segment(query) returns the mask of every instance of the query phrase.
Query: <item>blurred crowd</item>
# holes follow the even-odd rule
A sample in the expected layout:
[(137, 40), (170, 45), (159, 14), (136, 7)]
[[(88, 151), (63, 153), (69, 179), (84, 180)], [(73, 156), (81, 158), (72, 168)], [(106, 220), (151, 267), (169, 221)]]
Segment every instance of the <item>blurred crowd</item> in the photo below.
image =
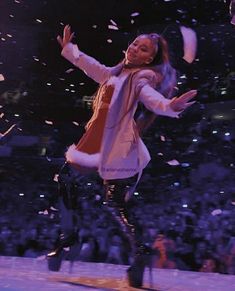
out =
[[(129, 220), (137, 225), (143, 242), (156, 250), (152, 262), (156, 268), (172, 268), (205, 272), (218, 272), (228, 274), (235, 274), (235, 224), (234, 145), (234, 120), (222, 118), (217, 119), (204, 112), (203, 105), (196, 105), (177, 121), (163, 117), (159, 117), (145, 135), (144, 139), (151, 152), (152, 158), (131, 201), (129, 209)], [(56, 176), (64, 160), (63, 153), (66, 145), (61, 144), (61, 138), (65, 136), (62, 127), (46, 139), (40, 138), (37, 146), (26, 147), (20, 151), (15, 149), (10, 157), (1, 157), (0, 166), (1, 183), (0, 188), (0, 255), (34, 257), (34, 258), (43, 256), (54, 247), (60, 233), (60, 215), (58, 203)], [(103, 185), (99, 177), (94, 174), (77, 180), (77, 200), (75, 214), (77, 242), (67, 253), (70, 259), (92, 262), (104, 262), (118, 264), (129, 264), (131, 259), (128, 255), (130, 248), (127, 238), (113, 219), (103, 199)], [(68, 136), (70, 132), (65, 125), (64, 130)]]

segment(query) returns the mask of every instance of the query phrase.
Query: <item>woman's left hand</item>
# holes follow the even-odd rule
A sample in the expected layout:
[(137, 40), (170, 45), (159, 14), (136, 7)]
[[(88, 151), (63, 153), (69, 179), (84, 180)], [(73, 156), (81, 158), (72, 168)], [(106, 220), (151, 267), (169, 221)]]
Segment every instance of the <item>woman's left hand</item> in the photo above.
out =
[(187, 92), (178, 97), (173, 98), (171, 103), (170, 104), (171, 109), (177, 112), (183, 111), (184, 110), (196, 102), (197, 101), (194, 101), (188, 102), (192, 99), (197, 95), (197, 90), (191, 90)]

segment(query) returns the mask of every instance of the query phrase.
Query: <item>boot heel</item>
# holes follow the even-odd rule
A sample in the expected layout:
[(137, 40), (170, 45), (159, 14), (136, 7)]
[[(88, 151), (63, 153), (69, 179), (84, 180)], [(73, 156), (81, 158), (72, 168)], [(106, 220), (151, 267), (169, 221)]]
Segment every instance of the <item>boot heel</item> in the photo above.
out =
[(65, 257), (65, 253), (62, 249), (62, 251), (56, 254), (57, 255), (52, 255), (48, 254), (47, 257), (48, 268), (51, 272), (52, 271), (58, 272), (60, 270), (63, 258)]
[(145, 267), (149, 267), (149, 283), (152, 288), (153, 284), (153, 280), (152, 271), (153, 266), (152, 261), (152, 250), (150, 247), (142, 246), (138, 249), (140, 253), (137, 253), (133, 264), (128, 268), (127, 272), (127, 276), (128, 282), (131, 287), (139, 288), (143, 286), (143, 279), (144, 275)]
[(55, 250), (47, 254), (48, 268), (49, 270), (54, 271), (59, 271), (60, 269), (63, 258), (65, 258), (66, 254), (66, 253), (64, 250), (65, 247), (70, 247), (75, 244), (77, 240), (76, 235), (77, 234), (73, 233), (68, 236), (65, 236), (63, 233), (60, 237), (60, 242), (59, 240), (58, 246)]

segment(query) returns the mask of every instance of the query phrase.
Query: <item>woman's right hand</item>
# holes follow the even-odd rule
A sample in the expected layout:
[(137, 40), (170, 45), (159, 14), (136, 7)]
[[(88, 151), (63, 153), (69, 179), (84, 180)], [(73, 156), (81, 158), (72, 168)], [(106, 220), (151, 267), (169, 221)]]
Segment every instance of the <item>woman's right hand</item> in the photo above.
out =
[(63, 49), (65, 45), (67, 45), (70, 41), (71, 43), (71, 41), (74, 36), (74, 32), (72, 33), (71, 34), (71, 29), (70, 25), (66, 25), (64, 28), (63, 34), (63, 38), (59, 35), (57, 36), (57, 40), (61, 46), (62, 48)]

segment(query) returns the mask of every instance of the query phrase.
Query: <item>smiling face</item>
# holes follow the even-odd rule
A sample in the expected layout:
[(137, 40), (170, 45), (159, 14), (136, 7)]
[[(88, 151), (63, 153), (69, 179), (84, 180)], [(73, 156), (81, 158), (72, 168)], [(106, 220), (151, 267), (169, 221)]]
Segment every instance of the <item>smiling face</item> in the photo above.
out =
[(157, 48), (153, 41), (145, 35), (142, 35), (138, 37), (129, 45), (125, 54), (125, 63), (128, 64), (139, 66), (147, 65), (151, 63), (153, 60), (157, 52)]

